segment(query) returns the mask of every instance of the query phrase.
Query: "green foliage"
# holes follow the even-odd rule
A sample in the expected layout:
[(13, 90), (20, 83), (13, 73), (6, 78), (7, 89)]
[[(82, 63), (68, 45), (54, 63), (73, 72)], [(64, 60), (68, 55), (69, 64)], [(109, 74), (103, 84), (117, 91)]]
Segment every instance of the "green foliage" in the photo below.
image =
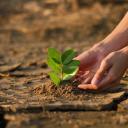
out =
[(53, 48), (49, 48), (48, 51), (48, 58), (47, 63), (50, 68), (51, 68), (52, 72), (49, 73), (49, 75), (51, 79), (55, 85), (59, 85), (61, 81), (62, 82), (66, 80), (69, 80), (70, 79), (77, 73), (79, 65), (80, 65), (80, 62), (78, 60), (74, 60), (72, 59), (76, 56), (76, 52), (73, 50), (72, 49), (68, 50), (67, 50), (63, 53), (58, 52), (57, 50)]
[(61, 84), (60, 83), (60, 79), (55, 72), (50, 72), (49, 75), (52, 81), (57, 85)]
[(75, 52), (71, 49), (72, 50), (68, 50), (63, 53), (61, 57), (62, 62), (63, 64), (67, 64), (72, 61), (72, 59), (76, 56), (76, 52)]

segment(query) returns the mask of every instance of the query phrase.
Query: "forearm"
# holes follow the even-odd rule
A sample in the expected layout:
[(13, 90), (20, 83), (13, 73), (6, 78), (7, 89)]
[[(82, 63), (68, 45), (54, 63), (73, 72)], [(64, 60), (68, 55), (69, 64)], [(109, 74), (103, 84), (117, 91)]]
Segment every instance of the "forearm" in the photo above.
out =
[(128, 45), (128, 12), (127, 12), (123, 19), (121, 21), (118, 25), (112, 32), (113, 33), (111, 33), (102, 41), (100, 42), (102, 43), (97, 44), (96, 47), (103, 47), (106, 52), (109, 53), (113, 51), (115, 51), (121, 49), (126, 46)]

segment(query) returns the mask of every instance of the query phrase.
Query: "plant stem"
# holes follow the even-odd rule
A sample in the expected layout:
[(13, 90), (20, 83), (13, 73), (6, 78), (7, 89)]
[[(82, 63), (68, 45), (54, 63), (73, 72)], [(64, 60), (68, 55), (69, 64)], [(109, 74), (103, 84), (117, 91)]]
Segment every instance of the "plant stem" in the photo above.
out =
[(63, 79), (63, 64), (61, 63), (60, 67), (61, 65), (61, 82)]
[[(63, 68), (62, 68), (62, 70), (61, 70), (61, 76), (63, 81)], [(63, 67), (63, 66), (62, 66)]]

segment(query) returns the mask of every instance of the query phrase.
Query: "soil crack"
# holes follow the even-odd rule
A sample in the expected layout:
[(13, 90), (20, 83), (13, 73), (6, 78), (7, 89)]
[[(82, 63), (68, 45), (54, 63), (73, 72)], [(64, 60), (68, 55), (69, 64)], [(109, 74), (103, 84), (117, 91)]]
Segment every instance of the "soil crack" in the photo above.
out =
[(0, 128), (6, 128), (8, 121), (4, 118), (5, 114), (6, 113), (0, 113)]

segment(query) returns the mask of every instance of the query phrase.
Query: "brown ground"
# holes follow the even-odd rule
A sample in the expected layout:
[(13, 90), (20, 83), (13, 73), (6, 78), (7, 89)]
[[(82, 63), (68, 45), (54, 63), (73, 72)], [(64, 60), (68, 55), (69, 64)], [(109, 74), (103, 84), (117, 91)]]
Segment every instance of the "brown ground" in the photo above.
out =
[[(1, 128), (5, 127), (10, 128), (14, 127), (19, 128), (41, 128), (39, 127), (52, 128), (54, 127), (59, 128), (84, 128), (86, 127), (91, 128), (95, 127), (99, 128), (103, 127), (124, 128), (128, 128), (128, 91), (128, 76), (122, 79), (122, 83), (117, 89), (98, 93), (96, 92), (84, 91), (78, 90), (76, 86), (70, 83), (64, 86), (58, 87), (53, 86), (47, 74), (49, 70), (46, 63), (47, 47), (55, 47), (62, 51), (68, 48), (75, 48), (79, 53), (88, 48), (98, 41), (104, 38), (116, 25), (124, 15), (128, 8), (128, 3), (104, 3), (92, 2), (88, 4), (80, 4), (79, 8), (71, 9), (65, 8), (65, 6), (54, 5), (36, 1), (15, 3), (17, 1), (13, 0), (12, 4), (9, 4), (8, 9), (4, 9), (8, 4), (3, 5), (2, 13), (0, 13), (0, 110), (1, 114), (0, 121)], [(13, 5), (17, 4), (17, 8)]]

